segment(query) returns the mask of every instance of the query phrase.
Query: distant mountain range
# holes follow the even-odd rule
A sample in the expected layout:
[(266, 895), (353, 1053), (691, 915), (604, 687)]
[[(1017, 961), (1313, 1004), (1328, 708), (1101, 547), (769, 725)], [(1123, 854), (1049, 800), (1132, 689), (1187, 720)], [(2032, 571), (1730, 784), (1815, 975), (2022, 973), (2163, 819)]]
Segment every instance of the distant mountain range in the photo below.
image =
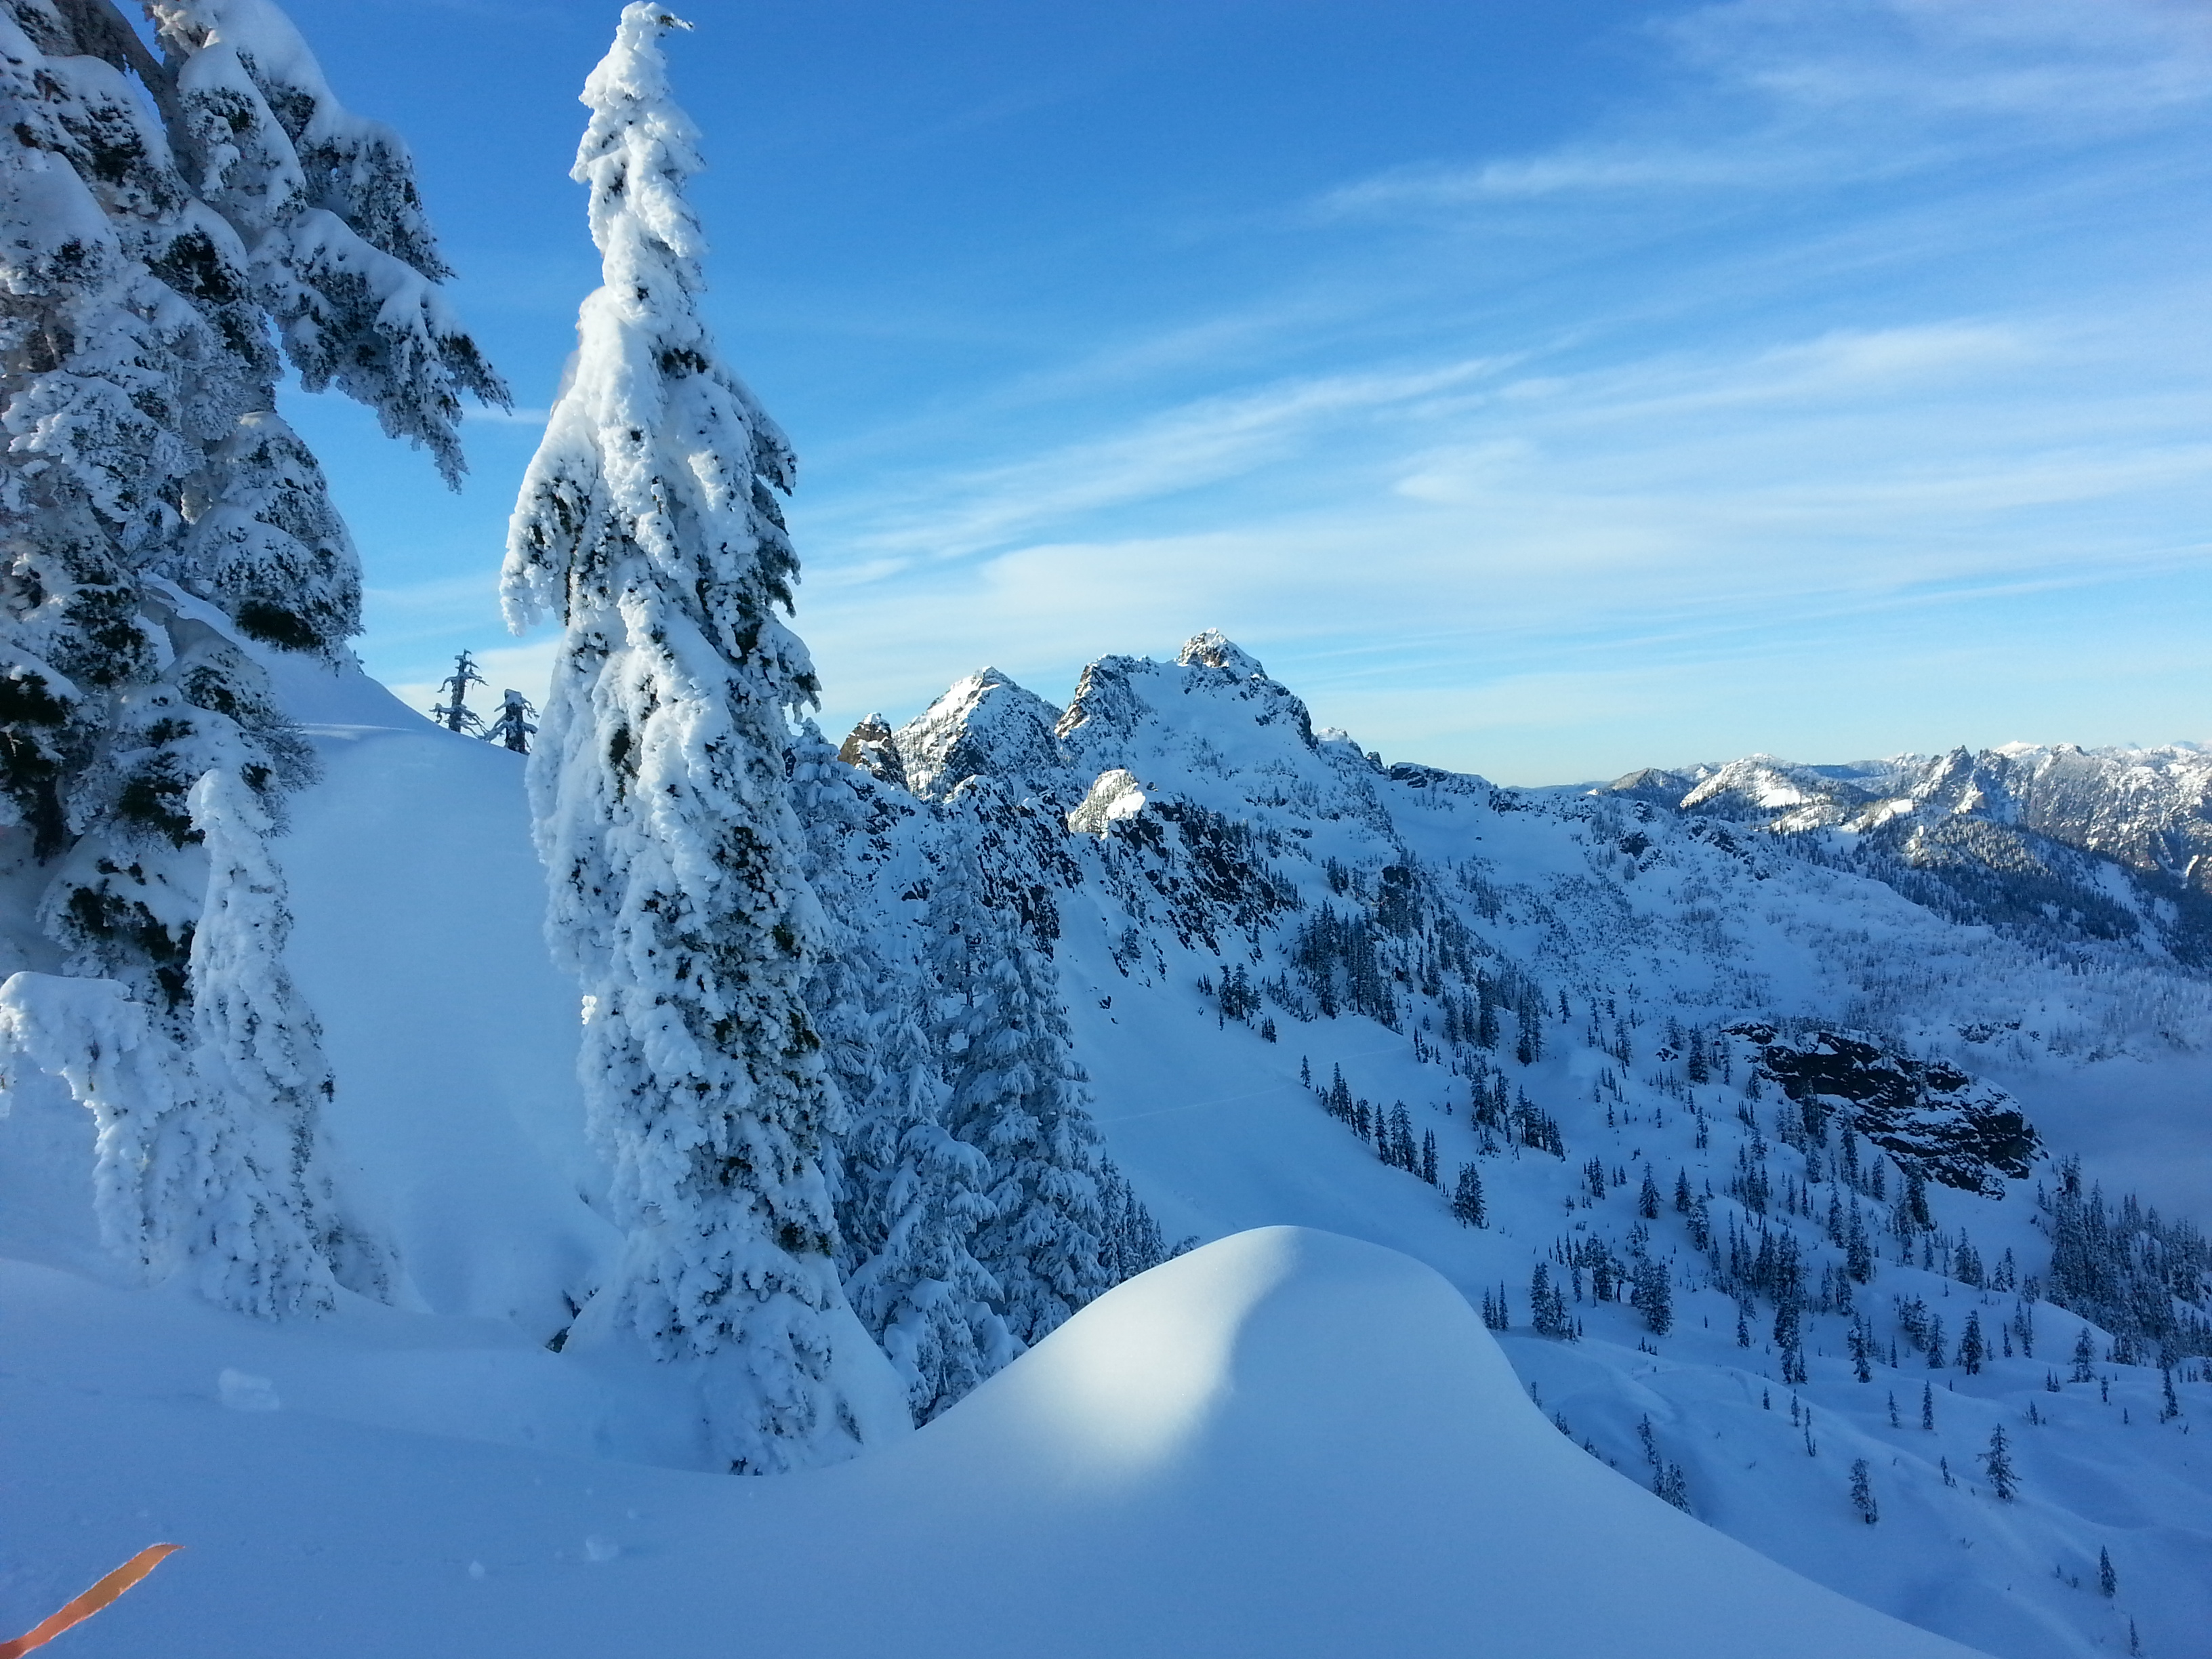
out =
[(1984, 922), (2041, 938), (2131, 943), (2148, 955), (2201, 969), (2212, 964), (2212, 754), (2191, 745), (2137, 749), (2012, 744), (1973, 754), (1961, 748), (1939, 757), (1905, 756), (1844, 766), (1803, 766), (1760, 754), (1722, 764), (1638, 770), (1611, 784), (1607, 792), (1650, 802), (1677, 813), (1744, 823), (1779, 836), (1840, 831), (1855, 866), (1956, 920)]

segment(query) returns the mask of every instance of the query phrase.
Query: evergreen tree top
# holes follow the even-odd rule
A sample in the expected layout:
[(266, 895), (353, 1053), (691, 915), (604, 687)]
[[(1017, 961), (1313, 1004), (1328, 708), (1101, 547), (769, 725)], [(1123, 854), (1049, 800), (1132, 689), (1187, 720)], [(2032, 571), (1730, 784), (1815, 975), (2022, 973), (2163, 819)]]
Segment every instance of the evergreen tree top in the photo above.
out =
[(788, 492), (796, 476), (789, 442), (736, 374), (722, 363), (695, 305), (708, 246), (683, 185), (701, 167), (695, 128), (672, 97), (659, 37), (682, 21), (658, 5), (627, 5), (614, 44), (587, 82), (583, 100), (592, 112), (573, 174), (589, 187), (591, 233), (603, 256), (603, 283), (580, 310), (578, 353), (512, 520), (501, 597), (509, 623), (519, 632), (544, 615), (568, 620), (648, 580), (732, 664), (745, 664), (757, 690), (795, 708), (813, 702), (816, 682), (805, 648), (773, 615), (792, 610), (799, 565), (770, 488)]

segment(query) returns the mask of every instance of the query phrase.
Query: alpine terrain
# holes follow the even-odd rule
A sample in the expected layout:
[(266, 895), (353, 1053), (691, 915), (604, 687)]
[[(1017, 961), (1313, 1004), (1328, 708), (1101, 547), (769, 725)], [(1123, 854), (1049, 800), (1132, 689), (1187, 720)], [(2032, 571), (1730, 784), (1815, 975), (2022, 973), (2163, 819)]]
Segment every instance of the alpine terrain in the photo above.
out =
[(457, 477), (459, 398), (507, 396), (456, 315), (404, 141), (340, 105), (307, 44), (270, 0), (160, 0), (143, 29), (104, 0), (9, 0), (0, 10), (0, 1630), (27, 1631), (149, 1543), (184, 1552), (59, 1642), (98, 1655), (1167, 1655), (2195, 1656), (2212, 1646), (2212, 753), (2036, 746), (1812, 767), (1764, 756), (1522, 790), (1365, 750), (1221, 633), (1091, 663), (1061, 703), (982, 668), (911, 719), (820, 732), (817, 667), (793, 628), (793, 446), (719, 351), (700, 308), (709, 248), (685, 193), (702, 143), (669, 82), (673, 15), (633, 3), (588, 84), (576, 176), (604, 274), (514, 516), (502, 592), (511, 620), (562, 630), (544, 708), (508, 690), (485, 726), (465, 656), (428, 719), (358, 666), (360, 566), (312, 454), (275, 411), (280, 375), (351, 396)]

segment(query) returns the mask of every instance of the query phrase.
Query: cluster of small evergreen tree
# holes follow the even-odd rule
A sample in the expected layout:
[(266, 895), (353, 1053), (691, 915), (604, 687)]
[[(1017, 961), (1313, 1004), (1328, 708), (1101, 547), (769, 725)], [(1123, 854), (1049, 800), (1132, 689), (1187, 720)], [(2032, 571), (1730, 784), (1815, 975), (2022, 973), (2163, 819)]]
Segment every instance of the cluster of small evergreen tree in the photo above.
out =
[(1537, 1334), (1571, 1340), (1580, 1335), (1579, 1326), (1572, 1315), (1568, 1293), (1555, 1283), (1548, 1265), (1540, 1261), (1533, 1268), (1529, 1292), (1531, 1328)]
[(537, 711), (522, 693), (511, 688), (505, 690), (500, 710), (488, 724), (466, 702), (471, 687), (489, 685), (470, 651), (463, 650), (456, 658), (454, 668), (438, 686), (443, 700), (430, 709), (431, 717), (455, 734), (477, 736), (517, 753), (528, 753), (529, 740), (538, 730), (532, 719)]
[[(1644, 1317), (1653, 1335), (1666, 1335), (1673, 1328), (1673, 1279), (1668, 1263), (1651, 1251), (1649, 1228), (1639, 1225), (1632, 1230), (1626, 1255), (1617, 1255), (1609, 1241), (1593, 1232), (1577, 1232), (1555, 1242), (1550, 1254), (1553, 1264), (1565, 1270), (1565, 1287), (1557, 1292), (1578, 1303), (1587, 1295), (1591, 1303), (1611, 1303), (1625, 1299)], [(1558, 1286), (1558, 1277), (1547, 1276), (1547, 1284)]]
[(2051, 1237), (2051, 1262), (2041, 1288), (2049, 1300), (2093, 1322), (2112, 1336), (2111, 1359), (2122, 1364), (2172, 1364), (2177, 1358), (2212, 1353), (2212, 1247), (2191, 1221), (2166, 1222), (2130, 1194), (2112, 1207), (2097, 1185), (2084, 1188), (2078, 1160), (2069, 1158), (2059, 1166), (2056, 1192), (2039, 1194)]
[(1638, 1423), (1638, 1438), (1652, 1474), (1652, 1492), (1662, 1499), (1687, 1514), (1691, 1510), (1685, 1473), (1680, 1464), (1665, 1460), (1658, 1448), (1656, 1433), (1647, 1414)]
[(1388, 1109), (1352, 1095), (1339, 1065), (1327, 1086), (1313, 1085), (1323, 1109), (1371, 1146), (1382, 1163), (1403, 1170), (1433, 1186), (1441, 1185), (1438, 1147), (1434, 1130), (1425, 1130), (1419, 1142), (1414, 1138), (1410, 1112), (1402, 1100)]
[(1477, 1070), (1470, 1085), (1470, 1112), (1478, 1131), (1486, 1140), (1493, 1134), (1504, 1136), (1507, 1145), (1545, 1152), (1563, 1159), (1566, 1154), (1565, 1141), (1556, 1118), (1531, 1101), (1524, 1090), (1511, 1085), (1503, 1071)]
[(1379, 926), (1361, 910), (1341, 912), (1326, 902), (1293, 932), (1289, 957), (1299, 981), (1325, 1018), (1345, 1013), (1370, 1016), (1395, 1031), (1400, 1025), (1400, 1010), (1378, 942)]

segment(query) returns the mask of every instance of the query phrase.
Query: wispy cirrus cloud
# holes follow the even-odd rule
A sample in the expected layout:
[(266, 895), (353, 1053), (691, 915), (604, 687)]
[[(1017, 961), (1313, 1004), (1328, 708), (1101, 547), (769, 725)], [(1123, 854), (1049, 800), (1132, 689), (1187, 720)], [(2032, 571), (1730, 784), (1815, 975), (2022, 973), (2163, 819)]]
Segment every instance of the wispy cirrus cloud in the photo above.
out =
[(1099, 434), (994, 467), (928, 479), (923, 486), (890, 498), (847, 502), (832, 522), (838, 541), (854, 552), (895, 561), (966, 557), (1072, 520), (1146, 504), (1244, 476), (1284, 461), (1327, 433), (1350, 425), (1419, 417), (1499, 376), (1504, 362), (1474, 359), (1413, 369), (1310, 377), (1212, 397), (1141, 416), (1120, 431)]
[(2160, 125), (2212, 103), (2212, 9), (2152, 0), (1729, 0), (1654, 22), (1650, 31), (1692, 77), (1668, 99), (1615, 112), (1604, 129), (1547, 152), (1459, 163), (1432, 161), (1401, 166), (1325, 192), (1312, 206), (1321, 218), (1426, 213), (1568, 196), (1601, 198), (1763, 190), (1896, 175), (1957, 160), (1961, 152), (2051, 146)]
[(2169, 0), (1728, 0), (1661, 23), (1658, 30), (1698, 66), (1802, 110), (2025, 119), (2070, 131), (2157, 120), (2172, 110), (2212, 102), (2212, 11)]
[(1353, 218), (1400, 211), (1445, 210), (1570, 194), (1595, 195), (1774, 186), (1820, 170), (1819, 161), (1795, 155), (1748, 154), (1624, 144), (1577, 148), (1530, 157), (1487, 161), (1470, 165), (1425, 163), (1406, 166), (1333, 189), (1318, 198), (1312, 210), (1321, 218)]

